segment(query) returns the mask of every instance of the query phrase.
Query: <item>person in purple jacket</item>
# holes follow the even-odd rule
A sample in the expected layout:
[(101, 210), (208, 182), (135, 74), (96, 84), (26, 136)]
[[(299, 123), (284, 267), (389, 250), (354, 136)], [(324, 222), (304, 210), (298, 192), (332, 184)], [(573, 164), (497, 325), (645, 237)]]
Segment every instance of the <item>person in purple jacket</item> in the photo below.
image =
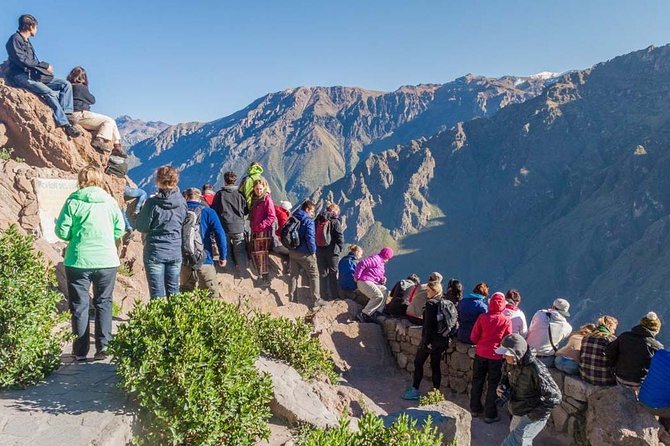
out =
[(385, 247), (377, 254), (368, 257), (358, 263), (355, 270), (354, 275), (357, 285), (357, 289), (369, 299), (368, 303), (357, 318), (362, 322), (374, 322), (373, 316), (377, 312), (383, 312), (386, 302), (386, 297), (387, 291), (385, 285), (387, 280), (385, 274), (385, 263), (389, 261), (394, 255), (393, 250), (389, 247)]

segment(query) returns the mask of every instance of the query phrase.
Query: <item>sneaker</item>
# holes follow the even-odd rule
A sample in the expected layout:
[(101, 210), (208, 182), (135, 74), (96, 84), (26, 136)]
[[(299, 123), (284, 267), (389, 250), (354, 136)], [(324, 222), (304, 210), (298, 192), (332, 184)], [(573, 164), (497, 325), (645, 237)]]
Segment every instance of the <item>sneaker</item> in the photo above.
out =
[(103, 360), (107, 359), (110, 355), (107, 350), (108, 349), (103, 349), (95, 354), (94, 356), (94, 360), (96, 361)]
[(111, 147), (105, 141), (100, 138), (96, 138), (92, 140), (91, 145), (95, 150), (101, 153), (106, 153), (111, 151)]
[(419, 400), (421, 396), (421, 395), (418, 389), (417, 389), (412, 386), (411, 386), (402, 394), (402, 398), (406, 400)]
[(87, 361), (87, 357), (85, 356), (76, 356), (75, 354), (75, 360), (78, 362), (83, 362)]
[(501, 421), (499, 416), (495, 416), (497, 417), (491, 418), (485, 417), (483, 420), (485, 423), (490, 424)]
[(82, 133), (77, 128), (70, 124), (67, 124), (62, 127), (66, 135), (71, 138), (76, 138), (82, 136)]

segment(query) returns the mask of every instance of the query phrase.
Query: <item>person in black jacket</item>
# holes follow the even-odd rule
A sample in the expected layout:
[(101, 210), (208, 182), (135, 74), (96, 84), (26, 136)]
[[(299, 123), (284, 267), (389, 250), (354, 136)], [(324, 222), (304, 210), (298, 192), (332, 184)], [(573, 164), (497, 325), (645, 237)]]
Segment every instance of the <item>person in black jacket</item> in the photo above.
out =
[[(321, 297), (325, 300), (335, 300), (338, 296), (338, 284), (337, 277), (339, 257), (343, 249), (344, 239), (343, 231), (344, 229), (339, 217), (340, 215), (340, 209), (337, 204), (329, 203), (324, 212), (320, 213), (315, 222), (317, 232), (316, 236), (317, 246), (317, 261), (320, 279)], [(321, 233), (327, 231), (330, 235), (330, 243), (326, 244), (327, 240), (323, 240)]]
[(224, 173), (224, 180), (225, 186), (218, 191), (215, 195), (212, 203), (212, 207), (218, 214), (227, 236), (229, 247), (228, 252), (230, 253), (233, 266), (237, 275), (247, 276), (248, 261), (245, 237), (245, 217), (248, 213), (247, 202), (244, 196), (235, 185), (238, 177), (235, 172), (229, 171)]
[(8, 79), (16, 86), (32, 92), (42, 98), (52, 110), (57, 125), (63, 129), (67, 136), (74, 138), (81, 136), (81, 132), (71, 124), (68, 117), (73, 111), (72, 85), (67, 81), (53, 77), (54, 68), (49, 63), (41, 61), (36, 57), (33, 47), (29, 39), (37, 34), (38, 21), (31, 15), (26, 14), (20, 16), (18, 20), (18, 31), (11, 36), (6, 44), (6, 48), (8, 55), (9, 66)]
[(108, 116), (92, 112), (90, 110), (91, 105), (95, 104), (96, 99), (90, 92), (88, 88), (88, 77), (86, 72), (83, 67), (78, 66), (72, 69), (67, 79), (72, 85), (73, 93), (74, 110), (73, 117), (80, 126), (87, 130), (96, 132), (95, 137), (90, 145), (99, 152), (108, 152), (114, 149), (121, 150), (121, 137), (116, 123), (114, 119)]
[(504, 357), (501, 380), (496, 390), (499, 399), (496, 403), (501, 405), (508, 399), (508, 408), (513, 417), (510, 424), (510, 434), (502, 441), (501, 446), (524, 446), (532, 444), (532, 440), (542, 431), (553, 409), (561, 403), (562, 397), (561, 391), (544, 364), (537, 360), (523, 337), (516, 332), (503, 338), (500, 346), (494, 351)]

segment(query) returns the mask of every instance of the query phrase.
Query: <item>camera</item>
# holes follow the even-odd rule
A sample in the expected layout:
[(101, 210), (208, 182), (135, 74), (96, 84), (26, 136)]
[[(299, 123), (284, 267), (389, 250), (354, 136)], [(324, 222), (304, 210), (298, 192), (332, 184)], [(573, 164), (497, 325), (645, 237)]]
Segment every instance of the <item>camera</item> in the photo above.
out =
[(495, 402), (495, 403), (497, 407), (501, 407), (505, 405), (509, 400), (511, 396), (511, 388), (506, 386), (501, 386), (503, 392), (502, 396), (498, 397)]

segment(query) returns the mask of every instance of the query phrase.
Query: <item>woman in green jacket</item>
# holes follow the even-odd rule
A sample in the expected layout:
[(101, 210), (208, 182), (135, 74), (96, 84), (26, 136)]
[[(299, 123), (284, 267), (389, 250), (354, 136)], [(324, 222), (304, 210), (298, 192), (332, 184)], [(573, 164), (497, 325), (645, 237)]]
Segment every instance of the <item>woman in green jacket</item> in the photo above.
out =
[(112, 318), (112, 300), (117, 269), (120, 264), (115, 241), (122, 236), (125, 228), (124, 220), (118, 204), (114, 198), (103, 189), (103, 172), (99, 169), (88, 165), (78, 175), (79, 189), (68, 197), (56, 222), (56, 235), (63, 240), (68, 242), (64, 260), (67, 281), (69, 306), (71, 312), (73, 333), (75, 337), (73, 344), (73, 355), (80, 361), (85, 361), (89, 350), (89, 287), (93, 284), (93, 301), (96, 309), (95, 324), (95, 341), (96, 351), (94, 359), (98, 360), (107, 358), (107, 346), (111, 338)]

